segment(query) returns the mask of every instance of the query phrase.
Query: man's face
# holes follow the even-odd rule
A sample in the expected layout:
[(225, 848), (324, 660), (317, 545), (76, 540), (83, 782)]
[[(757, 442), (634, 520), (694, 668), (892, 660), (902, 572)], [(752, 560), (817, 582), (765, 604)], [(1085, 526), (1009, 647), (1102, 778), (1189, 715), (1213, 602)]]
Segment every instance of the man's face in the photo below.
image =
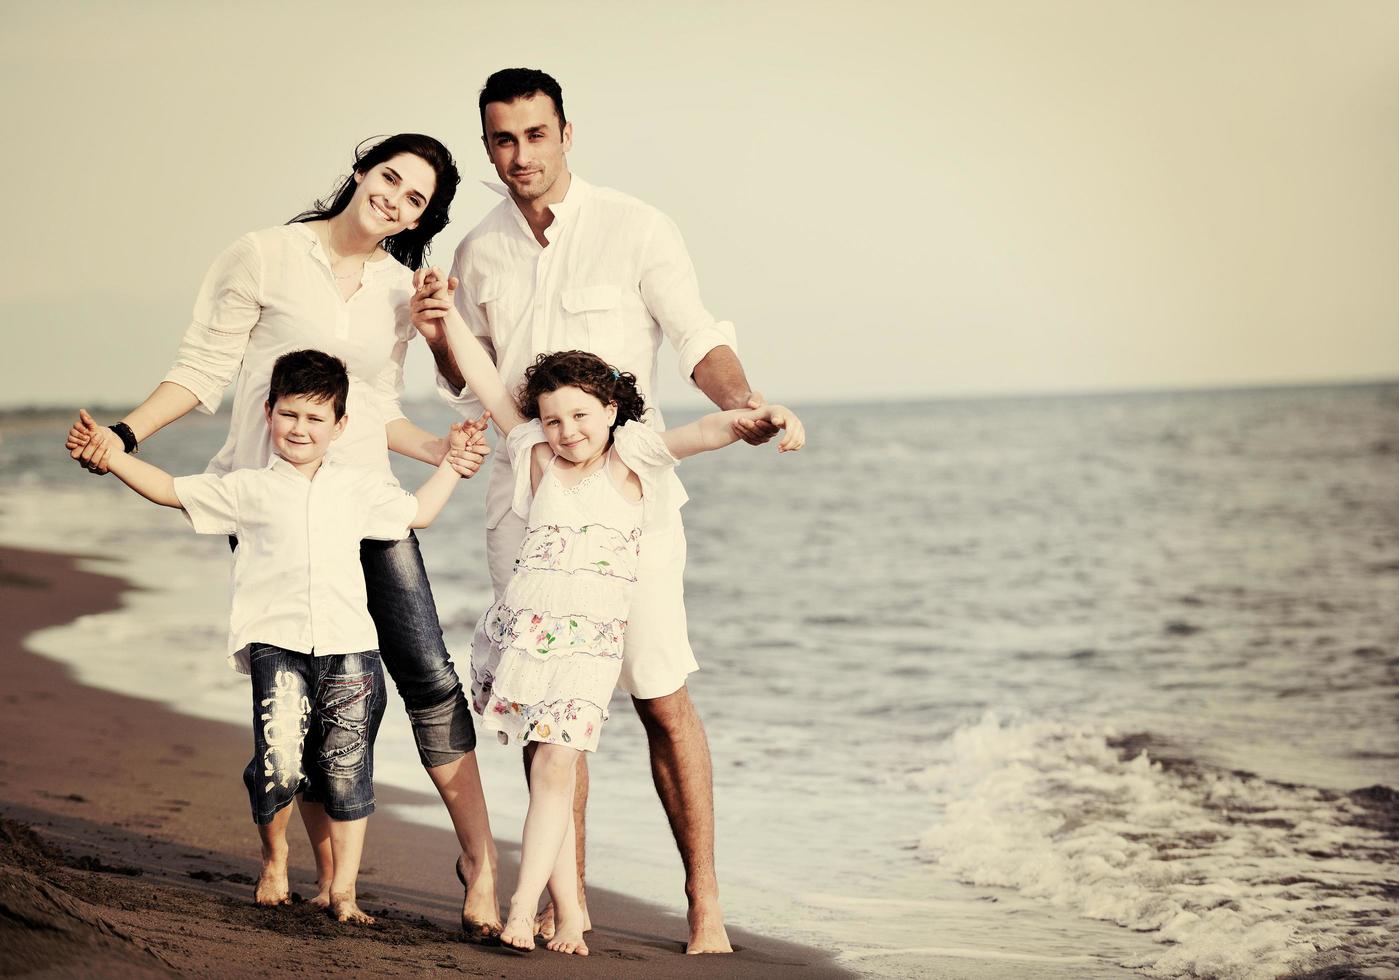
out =
[(542, 199), (548, 204), (556, 200), (547, 196), (559, 178), (567, 172), (565, 155), (571, 148), (571, 123), (561, 127), (552, 99), (540, 92), (508, 102), (490, 102), (485, 106), (483, 140), (489, 157), (497, 173), (518, 202), (530, 202)]

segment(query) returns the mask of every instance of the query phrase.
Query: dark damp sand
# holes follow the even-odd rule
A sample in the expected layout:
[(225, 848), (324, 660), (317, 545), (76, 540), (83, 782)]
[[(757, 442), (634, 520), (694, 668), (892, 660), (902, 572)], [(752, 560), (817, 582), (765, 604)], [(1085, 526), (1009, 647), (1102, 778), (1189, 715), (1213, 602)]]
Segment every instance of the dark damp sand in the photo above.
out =
[[(465, 944), (456, 937), (461, 891), (452, 872), (456, 841), (446, 832), (397, 821), (382, 810), (371, 819), (359, 891), (362, 906), (381, 918), (373, 928), (341, 926), (307, 904), (268, 911), (251, 903), (258, 851), (241, 779), (251, 740), (243, 728), (176, 715), (159, 704), (81, 686), (64, 667), (25, 651), (22, 638), (36, 629), (120, 606), (122, 580), (78, 569), (72, 557), (0, 547), (0, 647), (4, 662), (0, 699), (0, 974), (131, 978), (177, 974), (204, 977), (259, 977), (275, 971), (311, 975), (433, 976), (447, 972), (510, 977), (849, 977), (823, 952), (729, 928), (737, 952), (731, 956), (683, 957), (684, 918), (600, 888), (589, 891), (595, 929), (588, 938), (593, 955), (579, 960), (539, 949), (527, 955)], [(305, 841), (293, 838), (293, 890), (307, 896), (315, 890)], [(380, 803), (431, 803), (435, 797), (383, 787)], [(502, 878), (514, 881), (514, 848), (502, 854)]]

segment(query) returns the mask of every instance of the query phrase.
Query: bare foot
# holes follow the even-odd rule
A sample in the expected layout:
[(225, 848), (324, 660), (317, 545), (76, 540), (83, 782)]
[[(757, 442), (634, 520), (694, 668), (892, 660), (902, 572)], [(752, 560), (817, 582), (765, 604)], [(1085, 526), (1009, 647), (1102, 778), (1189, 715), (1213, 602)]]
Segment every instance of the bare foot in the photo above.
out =
[(257, 905), (268, 907), (291, 904), (289, 884), (285, 854), (279, 859), (269, 859), (265, 860), (255, 888), (255, 901)]
[(584, 941), (580, 930), (573, 929), (559, 928), (552, 939), (547, 942), (547, 949), (561, 953), (585, 956), (589, 955), (589, 949)]
[(687, 954), (722, 953), (733, 953), (724, 925), (722, 912), (716, 900), (707, 902), (697, 902), (689, 908), (688, 917), (690, 928), (690, 935), (686, 950)]
[(500, 937), (503, 927), (500, 918), (497, 896), (495, 892), (493, 868), (483, 868), (473, 877), (469, 872), (465, 855), (460, 855), (455, 864), (456, 874), (464, 889), (464, 899), (461, 917), (462, 930), (468, 940), (478, 941)]
[[(547, 941), (555, 935), (556, 928), (555, 921), (555, 912), (553, 903), (549, 902), (536, 918), (536, 933)], [(593, 930), (584, 892), (580, 889), (580, 904), (582, 915), (582, 934)]]
[(351, 891), (346, 893), (334, 893), (330, 896), (329, 905), (329, 911), (339, 922), (357, 924), (374, 924), (375, 919), (361, 910), (357, 904), (355, 893)]
[(318, 892), (314, 897), (309, 900), (310, 904), (323, 910), (328, 910), (331, 902), (330, 881), (328, 879), (323, 883), (318, 882)]
[(500, 940), (502, 944), (521, 950), (531, 950), (535, 948), (534, 916), (526, 912), (517, 913), (512, 910), (500, 935)]

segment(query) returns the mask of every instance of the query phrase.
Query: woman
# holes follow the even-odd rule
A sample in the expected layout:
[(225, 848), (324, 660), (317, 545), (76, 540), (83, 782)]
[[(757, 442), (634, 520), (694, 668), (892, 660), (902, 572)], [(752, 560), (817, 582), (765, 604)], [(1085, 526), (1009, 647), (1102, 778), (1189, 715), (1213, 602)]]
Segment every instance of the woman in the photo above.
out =
[[(347, 426), (335, 449), (337, 460), (381, 469), (389, 480), (388, 449), (436, 465), (447, 451), (446, 442), (406, 420), (399, 406), (404, 356), (415, 331), (409, 316), (413, 271), (421, 266), (433, 236), (445, 226), (459, 176), (447, 148), (428, 135), (398, 134), (357, 152), (352, 173), (333, 196), (281, 226), (244, 235), (215, 260), (202, 286), (175, 362), (159, 386), (143, 403), (84, 447), (70, 439), (71, 454), (93, 473), (104, 473), (110, 452), (130, 452), (164, 426), (195, 409), (214, 413), (224, 390), (236, 378), (230, 433), (207, 470), (217, 473), (267, 464), (271, 452), (262, 411), (273, 361), (284, 352), (306, 348), (321, 349), (345, 360), (351, 375)], [(498, 935), (501, 926), (495, 892), (496, 857), (474, 752), (474, 730), (461, 684), (445, 646), (415, 535), (402, 542), (363, 542), (361, 558), (382, 659), (407, 707), (421, 760), (447, 806), (463, 851), (455, 868), (466, 889), (461, 923), (469, 936)], [(314, 847), (322, 891), (329, 887), (329, 820), (317, 804), (299, 807)], [(283, 854), (280, 873), (258, 883), (258, 903), (277, 904), (289, 895)], [(475, 472), (483, 456), (472, 452), (454, 461), (463, 476)], [(427, 338), (440, 364), (450, 357), (441, 335)]]

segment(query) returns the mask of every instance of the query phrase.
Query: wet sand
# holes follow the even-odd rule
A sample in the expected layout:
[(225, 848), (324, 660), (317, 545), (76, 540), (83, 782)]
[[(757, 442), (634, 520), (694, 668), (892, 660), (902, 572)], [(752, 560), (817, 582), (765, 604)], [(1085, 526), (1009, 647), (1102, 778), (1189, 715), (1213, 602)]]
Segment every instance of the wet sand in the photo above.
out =
[[(251, 904), (252, 884), (258, 869), (256, 840), (241, 779), (251, 740), (243, 728), (174, 714), (160, 704), (82, 686), (61, 666), (26, 651), (23, 638), (35, 630), (120, 606), (123, 580), (79, 568), (71, 556), (0, 547), (0, 652), (4, 659), (0, 746), (0, 974), (239, 977), (282, 971), (310, 975), (436, 976), (447, 972), (524, 978), (554, 976), (661, 977), (849, 977), (827, 953), (729, 928), (735, 955), (685, 957), (683, 918), (602, 888), (589, 889), (595, 929), (588, 937), (591, 957), (567, 959), (541, 949), (528, 954), (463, 943), (455, 927), (462, 893), (451, 868), (457, 847), (450, 833), (394, 819), (384, 804), (434, 802), (436, 797), (381, 786), (379, 811), (371, 820), (359, 888), (361, 905), (380, 919), (372, 927), (341, 926), (307, 903), (270, 911)], [(313, 894), (314, 874), (306, 844), (293, 835), (292, 888), (302, 896)], [(502, 844), (502, 878), (514, 881), (516, 848)]]

